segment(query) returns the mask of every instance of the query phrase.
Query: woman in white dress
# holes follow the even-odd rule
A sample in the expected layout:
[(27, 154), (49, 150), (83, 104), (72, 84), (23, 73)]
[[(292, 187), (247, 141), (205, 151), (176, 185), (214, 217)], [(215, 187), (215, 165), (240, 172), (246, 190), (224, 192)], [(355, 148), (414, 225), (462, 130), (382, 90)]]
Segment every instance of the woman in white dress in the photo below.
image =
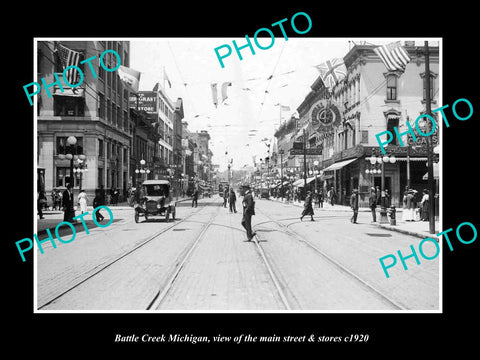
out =
[(80, 208), (81, 213), (87, 212), (87, 206), (88, 198), (84, 190), (80, 190), (80, 192), (78, 196), (78, 201)]

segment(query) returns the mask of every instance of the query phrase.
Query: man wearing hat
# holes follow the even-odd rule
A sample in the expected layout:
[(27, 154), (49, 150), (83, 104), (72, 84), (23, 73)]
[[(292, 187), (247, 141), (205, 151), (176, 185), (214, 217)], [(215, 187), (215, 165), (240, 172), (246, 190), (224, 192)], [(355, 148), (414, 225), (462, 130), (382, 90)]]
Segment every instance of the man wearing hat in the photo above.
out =
[(353, 189), (350, 201), (350, 204), (353, 211), (353, 215), (351, 219), (351, 222), (355, 224), (357, 224), (358, 208), (358, 191), (357, 189)]
[(307, 195), (304, 204), (304, 209), (300, 218), (301, 221), (303, 221), (303, 217), (306, 215), (310, 215), (311, 217), (311, 221), (315, 221), (314, 220), (313, 216), (314, 214), (312, 203), (312, 195), (311, 191), (307, 191)]
[(255, 211), (254, 209), (255, 203), (252, 196), (250, 188), (245, 191), (245, 196), (244, 196), (242, 204), (243, 204), (243, 217), (241, 222), (242, 226), (246, 229), (248, 241), (252, 241), (251, 240), (256, 234), (254, 231), (252, 234), (251, 219), (252, 215), (255, 215)]

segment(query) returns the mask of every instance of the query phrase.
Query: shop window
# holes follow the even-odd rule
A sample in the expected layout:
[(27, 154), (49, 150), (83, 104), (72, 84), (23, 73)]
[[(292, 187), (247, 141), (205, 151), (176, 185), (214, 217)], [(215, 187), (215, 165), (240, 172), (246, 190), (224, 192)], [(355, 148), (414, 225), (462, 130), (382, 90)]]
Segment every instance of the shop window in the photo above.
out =
[(54, 96), (54, 116), (84, 116), (84, 112), (85, 104), (84, 99), (85, 98), (81, 97)]

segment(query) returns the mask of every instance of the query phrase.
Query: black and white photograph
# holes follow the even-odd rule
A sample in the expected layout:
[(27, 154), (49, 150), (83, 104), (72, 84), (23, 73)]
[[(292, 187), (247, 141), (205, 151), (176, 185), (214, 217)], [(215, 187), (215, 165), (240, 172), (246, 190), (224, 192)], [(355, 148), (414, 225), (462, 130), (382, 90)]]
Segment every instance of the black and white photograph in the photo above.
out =
[[(438, 241), (441, 193), (441, 146), (438, 123), (427, 104), (441, 104), (441, 39), (363, 39), (273, 38), (227, 39), (40, 39), (36, 40), (38, 72), (41, 84), (36, 95), (38, 216), (35, 247), (36, 277), (36, 311), (250, 311), (254, 312), (311, 311), (441, 311), (440, 284), (442, 276)], [(234, 49), (229, 57), (221, 58), (224, 49)]]

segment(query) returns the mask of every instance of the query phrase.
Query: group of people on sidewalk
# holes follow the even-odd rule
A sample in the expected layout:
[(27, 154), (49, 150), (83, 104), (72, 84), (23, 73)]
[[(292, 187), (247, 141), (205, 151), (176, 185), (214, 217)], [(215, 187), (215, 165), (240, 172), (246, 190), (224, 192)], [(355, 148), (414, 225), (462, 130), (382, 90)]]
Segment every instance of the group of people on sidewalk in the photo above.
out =
[[(75, 206), (73, 190), (73, 187), (69, 182), (63, 192), (61, 198), (62, 209), (64, 213), (64, 217), (63, 221), (67, 221), (71, 223), (76, 221), (72, 219), (75, 217)], [(88, 197), (84, 189), (80, 189), (79, 193), (77, 197), (77, 203), (80, 213), (82, 214), (87, 212), (88, 201)], [(95, 197), (93, 201), (93, 207), (95, 208), (101, 205), (105, 205), (105, 192), (103, 189), (103, 185), (95, 191)], [(46, 196), (40, 193), (38, 199), (37, 205), (38, 209), (38, 214), (40, 217), (40, 219), (44, 219), (42, 209), (43, 202), (41, 200), (46, 198)], [(103, 221), (104, 217), (98, 209), (95, 214), (97, 222)]]

